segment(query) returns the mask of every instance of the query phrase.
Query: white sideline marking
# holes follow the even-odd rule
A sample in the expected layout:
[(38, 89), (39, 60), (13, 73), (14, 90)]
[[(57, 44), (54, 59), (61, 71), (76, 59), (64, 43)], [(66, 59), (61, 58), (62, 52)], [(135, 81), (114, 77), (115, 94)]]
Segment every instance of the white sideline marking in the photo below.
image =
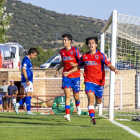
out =
[(129, 119), (118, 119), (116, 120), (123, 121), (132, 121)]
[[(109, 121), (118, 126), (124, 129), (130, 133), (138, 137), (139, 139), (140, 137), (140, 133), (139, 133), (132, 129), (127, 126), (121, 124), (113, 120), (109, 120)], [(108, 118), (108, 117), (100, 115), (100, 116), (104, 118)]]

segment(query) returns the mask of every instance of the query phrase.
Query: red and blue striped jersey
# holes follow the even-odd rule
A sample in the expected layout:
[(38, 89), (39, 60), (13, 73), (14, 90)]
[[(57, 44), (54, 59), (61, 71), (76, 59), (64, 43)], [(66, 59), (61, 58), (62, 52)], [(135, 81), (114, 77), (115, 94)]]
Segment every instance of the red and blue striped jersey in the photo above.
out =
[(78, 63), (79, 66), (84, 66), (84, 76), (85, 82), (91, 82), (96, 84), (99, 85), (103, 86), (105, 83), (105, 75), (104, 64), (108, 66), (108, 65), (112, 64), (108, 61), (107, 62), (107, 57), (102, 53), (99, 51), (95, 51), (97, 52), (93, 55), (92, 55), (88, 52), (86, 53), (81, 57), (79, 62)]
[[(63, 62), (63, 66), (64, 66), (63, 72), (67, 72), (71, 70), (73, 68), (70, 64), (70, 62), (77, 63), (78, 63), (79, 59), (80, 61), (81, 55), (78, 49), (72, 46), (71, 45), (71, 49), (67, 50), (65, 48), (61, 50), (60, 49), (60, 54)], [(76, 72), (72, 73), (67, 76), (70, 78), (75, 78), (80, 77), (80, 70), (79, 70)]]

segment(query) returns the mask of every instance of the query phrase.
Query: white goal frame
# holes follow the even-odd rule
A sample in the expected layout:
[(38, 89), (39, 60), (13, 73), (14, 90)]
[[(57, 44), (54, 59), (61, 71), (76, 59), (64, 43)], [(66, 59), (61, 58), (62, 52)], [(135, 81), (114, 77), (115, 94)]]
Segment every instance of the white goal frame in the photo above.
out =
[[(101, 37), (100, 46), (100, 50), (103, 54), (104, 52), (104, 38), (105, 34), (104, 33), (109, 26), (111, 22), (112, 24), (112, 29), (111, 44), (111, 64), (115, 67), (116, 46), (116, 42), (117, 28), (117, 12), (118, 11), (114, 10), (111, 15), (109, 19), (106, 24), (101, 31)], [(109, 115), (108, 115), (110, 120), (113, 120), (114, 118), (114, 114), (113, 116), (114, 112), (114, 87), (115, 77), (115, 73), (111, 71), (110, 74), (110, 80), (109, 95)], [(99, 109), (99, 115), (102, 115), (102, 109)]]

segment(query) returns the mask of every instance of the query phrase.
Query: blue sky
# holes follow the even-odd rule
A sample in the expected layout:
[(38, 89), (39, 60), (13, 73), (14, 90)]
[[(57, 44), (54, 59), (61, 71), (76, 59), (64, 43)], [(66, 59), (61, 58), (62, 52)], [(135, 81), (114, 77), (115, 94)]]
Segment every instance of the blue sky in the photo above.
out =
[(78, 15), (86, 16), (87, 17), (91, 17), (104, 20), (105, 19), (107, 20), (113, 10), (117, 10), (118, 12), (119, 13), (129, 15), (136, 16), (140, 17), (140, 0), (131, 0), (133, 1), (125, 0), (18, 0), (26, 3), (30, 3), (33, 5), (38, 6), (44, 8), (48, 10), (55, 11), (58, 13)]

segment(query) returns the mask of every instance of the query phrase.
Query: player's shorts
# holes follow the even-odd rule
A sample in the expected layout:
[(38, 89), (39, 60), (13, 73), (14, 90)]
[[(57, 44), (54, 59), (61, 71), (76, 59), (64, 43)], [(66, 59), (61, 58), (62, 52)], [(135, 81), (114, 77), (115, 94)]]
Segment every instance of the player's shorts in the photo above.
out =
[(3, 103), (4, 102), (0, 101), (0, 105), (3, 105)]
[(62, 89), (67, 88), (72, 88), (73, 89), (75, 93), (79, 93), (80, 87), (80, 77), (75, 78), (71, 78), (65, 77), (63, 75), (62, 84)]
[(30, 84), (31, 85), (27, 86), (25, 81), (25, 83), (22, 83), (23, 87), (24, 87), (25, 93), (32, 92), (33, 92), (33, 84), (30, 80), (29, 82)]
[(12, 100), (12, 104), (15, 104), (16, 102), (16, 97), (13, 97)]
[(88, 82), (85, 82), (85, 89), (86, 93), (93, 92), (98, 99), (101, 99), (102, 97), (103, 92), (104, 88), (104, 86), (100, 86), (96, 84)]
[[(65, 113), (65, 109), (61, 109), (61, 107), (57, 107), (54, 109), (52, 109), (55, 114), (60, 114)], [(70, 107), (70, 114), (73, 113), (74, 109), (74, 107)]]

